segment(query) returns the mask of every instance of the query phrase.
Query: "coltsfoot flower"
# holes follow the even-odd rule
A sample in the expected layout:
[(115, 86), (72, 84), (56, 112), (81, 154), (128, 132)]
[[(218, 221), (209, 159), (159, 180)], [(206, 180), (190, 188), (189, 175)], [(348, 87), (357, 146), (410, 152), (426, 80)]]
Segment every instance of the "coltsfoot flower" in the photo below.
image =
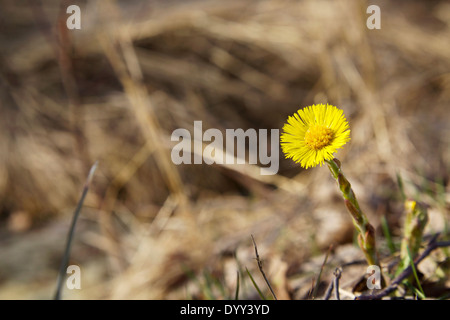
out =
[(290, 158), (305, 168), (314, 167), (318, 165), (322, 165), (325, 160), (331, 160), (334, 158), (333, 154), (350, 140), (350, 132), (348, 123), (345, 118), (343, 111), (332, 105), (317, 104), (300, 109), (293, 116), (289, 116), (287, 122), (283, 127), (283, 132), (281, 136), (281, 146), (286, 158)]
[[(294, 115), (289, 117), (283, 128), (283, 132), (280, 139), (282, 149), (285, 154), (286, 158), (291, 158), (305, 168), (313, 167), (326, 161), (333, 177), (337, 182), (347, 208), (352, 218), (355, 227), (358, 233), (358, 243), (364, 254), (369, 265), (379, 265), (379, 260), (376, 248), (375, 230), (360, 207), (350, 183), (345, 176), (341, 169), (340, 161), (334, 157), (334, 153), (345, 145), (350, 139), (350, 132), (348, 123), (345, 118), (343, 111), (334, 106), (330, 105), (319, 104), (313, 105), (297, 111)], [(385, 283), (382, 276), (381, 284)]]

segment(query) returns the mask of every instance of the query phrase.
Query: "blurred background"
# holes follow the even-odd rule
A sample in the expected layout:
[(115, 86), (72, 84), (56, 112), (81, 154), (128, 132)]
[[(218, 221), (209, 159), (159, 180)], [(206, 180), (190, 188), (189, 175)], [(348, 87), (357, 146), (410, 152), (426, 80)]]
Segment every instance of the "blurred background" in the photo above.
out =
[[(430, 220), (425, 233), (441, 232), (446, 236), (449, 218), (450, 119), (450, 5), (447, 1), (273, 0), (262, 1), (177, 0), (131, 1), (26, 1), (0, 0), (0, 299), (51, 299), (71, 219), (91, 165), (100, 161), (77, 226), (70, 262), (81, 267), (82, 290), (64, 290), (63, 299), (221, 299), (233, 297), (240, 274), (240, 299), (259, 297), (244, 269), (248, 269), (265, 293), (266, 287), (257, 267), (251, 235), (255, 238), (265, 271), (279, 299), (309, 299), (326, 253), (330, 253), (317, 289), (323, 294), (336, 266), (364, 259), (354, 241), (354, 229), (336, 186), (326, 166), (305, 170), (280, 154), (280, 169), (277, 175), (261, 176), (258, 165), (174, 165), (170, 159), (172, 131), (184, 127), (192, 133), (194, 121), (201, 120), (204, 128), (233, 129), (281, 129), (289, 114), (314, 103), (330, 103), (343, 109), (351, 127), (351, 141), (337, 155), (362, 207), (377, 230), (377, 239), (383, 259), (390, 257), (379, 222), (385, 217), (395, 241), (400, 238), (404, 215), (402, 199), (397, 177), (401, 177), (406, 195), (428, 205)], [(448, 258), (425, 263), (421, 272), (444, 291), (450, 288)], [(341, 285), (350, 288), (366, 271), (363, 263), (344, 270)], [(366, 25), (368, 5), (375, 4), (381, 8), (381, 30), (369, 30)], [(68, 30), (66, 7), (74, 4), (81, 8), (81, 30)]]

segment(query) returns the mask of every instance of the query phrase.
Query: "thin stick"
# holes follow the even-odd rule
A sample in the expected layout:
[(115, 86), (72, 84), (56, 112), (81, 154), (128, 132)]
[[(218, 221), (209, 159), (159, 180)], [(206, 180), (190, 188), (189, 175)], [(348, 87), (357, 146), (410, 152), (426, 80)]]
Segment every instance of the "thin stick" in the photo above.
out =
[(317, 281), (313, 291), (312, 295), (313, 301), (317, 295), (317, 293), (320, 283), (322, 273), (325, 265), (326, 265), (328, 258), (329, 255), (333, 247), (334, 246), (330, 245), (328, 250), (326, 254), (323, 262), (321, 266), (321, 268), (319, 274), (317, 278)]
[(337, 267), (334, 272), (334, 278), (330, 283), (324, 296), (324, 300), (329, 300), (333, 291), (333, 289), (336, 285), (336, 297), (339, 301), (339, 280), (341, 276), (342, 272), (342, 268), (341, 267)]
[(277, 298), (266, 276), (264, 271), (263, 270), (262, 263), (259, 257), (259, 255), (257, 249), (256, 243), (254, 239), (253, 235), (251, 235), (255, 251), (256, 260), (257, 260), (258, 267), (263, 277), (271, 292), (275, 300), (277, 300)]
[(323, 299), (325, 300), (329, 300), (330, 297), (334, 287), (334, 281), (335, 280), (331, 281), (327, 289)]
[(340, 300), (339, 289), (339, 281), (341, 276), (342, 270), (341, 268), (336, 268), (334, 274), (335, 278), (334, 279), (334, 286), (335, 290), (336, 300)]
[(84, 186), (82, 194), (74, 213), (72, 221), (68, 235), (65, 249), (63, 257), (61, 263), (57, 281), (57, 288), (54, 299), (59, 300), (61, 299), (61, 295), (63, 280), (66, 270), (70, 255), (71, 246), (74, 235), (75, 227), (82, 207), (95, 171), (98, 165), (98, 161), (97, 160), (91, 168)]
[[(411, 275), (412, 271), (411, 265), (406, 268), (403, 272), (394, 279), (390, 285), (378, 293), (373, 295), (362, 295), (356, 298), (358, 300), (377, 300), (382, 298), (388, 295), (392, 292), (396, 290), (399, 284), (404, 280)], [(450, 247), (450, 241), (435, 242), (439, 234), (436, 234), (430, 241), (426, 248), (423, 252), (414, 262), (415, 267), (424, 259), (434, 250), (438, 248), (446, 247)]]

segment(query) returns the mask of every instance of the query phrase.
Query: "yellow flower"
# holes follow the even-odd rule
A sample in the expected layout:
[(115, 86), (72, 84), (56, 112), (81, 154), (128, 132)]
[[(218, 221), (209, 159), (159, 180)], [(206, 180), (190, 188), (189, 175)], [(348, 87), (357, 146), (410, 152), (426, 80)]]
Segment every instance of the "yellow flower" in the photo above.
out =
[(322, 165), (325, 160), (332, 160), (337, 149), (342, 148), (344, 144), (350, 140), (350, 132), (348, 123), (345, 118), (343, 111), (334, 106), (330, 105), (319, 104), (306, 107), (297, 111), (293, 116), (289, 116), (287, 122), (283, 127), (283, 132), (281, 136), (281, 146), (286, 158), (290, 158), (305, 168), (313, 167), (319, 164)]

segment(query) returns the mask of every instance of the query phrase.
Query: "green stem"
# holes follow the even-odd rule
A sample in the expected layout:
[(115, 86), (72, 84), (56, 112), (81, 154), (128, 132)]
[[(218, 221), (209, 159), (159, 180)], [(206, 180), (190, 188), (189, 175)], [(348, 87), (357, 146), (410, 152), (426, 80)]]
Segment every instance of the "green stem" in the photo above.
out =
[(341, 165), (338, 159), (334, 158), (333, 160), (325, 160), (328, 164), (328, 166), (333, 176), (336, 180), (343, 196), (346, 207), (352, 217), (354, 225), (359, 233), (358, 240), (359, 245), (362, 250), (369, 265), (375, 265), (380, 266), (378, 255), (376, 250), (375, 231), (373, 227), (369, 222), (365, 214), (361, 209), (349, 182), (341, 171)]
[(412, 200), (405, 200), (405, 208), (406, 214), (404, 226), (404, 233), (401, 245), (401, 249), (400, 256), (401, 260), (400, 265), (397, 272), (398, 274), (410, 265), (410, 260), (414, 258), (417, 254), (420, 248), (421, 243), (424, 229), (428, 221), (428, 216), (427, 209), (419, 204)]

